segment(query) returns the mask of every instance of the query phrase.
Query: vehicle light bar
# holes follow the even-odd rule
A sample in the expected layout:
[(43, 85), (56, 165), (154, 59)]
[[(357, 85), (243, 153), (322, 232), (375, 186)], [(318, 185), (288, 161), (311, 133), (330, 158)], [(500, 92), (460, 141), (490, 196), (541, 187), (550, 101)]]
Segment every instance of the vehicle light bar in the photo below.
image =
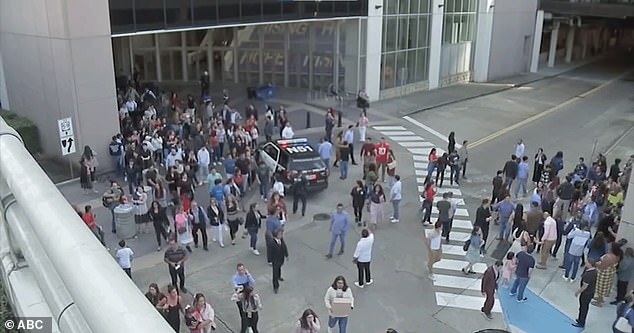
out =
[(299, 138), (295, 139), (291, 139), (277, 140), (277, 142), (279, 145), (300, 144), (304, 144), (308, 143), (308, 139), (306, 138)]

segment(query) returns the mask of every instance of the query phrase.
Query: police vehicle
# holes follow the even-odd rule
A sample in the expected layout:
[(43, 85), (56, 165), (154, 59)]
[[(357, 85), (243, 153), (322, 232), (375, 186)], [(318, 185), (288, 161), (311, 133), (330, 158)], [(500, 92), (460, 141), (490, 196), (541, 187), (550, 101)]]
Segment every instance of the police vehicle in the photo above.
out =
[(328, 171), (316, 148), (311, 145), (306, 138), (298, 138), (296, 139), (286, 139), (267, 142), (260, 146), (257, 156), (259, 161), (263, 161), (271, 171), (272, 174), (279, 177), (287, 189), (304, 174), (307, 181), (307, 189), (310, 191), (322, 190), (328, 188)]

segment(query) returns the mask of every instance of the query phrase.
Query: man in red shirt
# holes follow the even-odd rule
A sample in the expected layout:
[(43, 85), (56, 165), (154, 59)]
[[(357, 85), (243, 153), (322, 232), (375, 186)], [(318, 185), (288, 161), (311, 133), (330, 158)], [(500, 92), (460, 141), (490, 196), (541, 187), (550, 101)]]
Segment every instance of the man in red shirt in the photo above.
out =
[(92, 212), (92, 208), (90, 205), (86, 205), (84, 209), (85, 210), (81, 217), (82, 219), (88, 227), (105, 247), (104, 234), (100, 226), (97, 225), (96, 220), (96, 215)]
[(381, 169), (381, 182), (385, 182), (385, 174), (388, 162), (389, 162), (389, 156), (392, 155), (393, 157), (393, 152), (391, 151), (389, 143), (386, 142), (385, 137), (381, 137), (380, 142), (375, 145), (376, 159), (377, 166)]

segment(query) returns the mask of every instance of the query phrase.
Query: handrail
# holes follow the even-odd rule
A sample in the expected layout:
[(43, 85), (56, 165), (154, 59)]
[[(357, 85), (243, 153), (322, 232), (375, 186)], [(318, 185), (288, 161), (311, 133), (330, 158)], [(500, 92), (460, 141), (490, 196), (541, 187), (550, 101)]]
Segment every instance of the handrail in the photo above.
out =
[[(35, 271), (45, 269), (46, 260), (36, 261), (33, 255), (46, 255), (52, 266), (53, 274), (57, 273), (61, 282), (72, 299), (68, 310), (77, 315), (81, 314), (93, 333), (147, 332), (168, 333), (173, 331), (162, 317), (152, 306), (87, 228), (59, 191), (25, 148), (19, 134), (0, 117), (0, 177), (6, 181), (6, 186), (1, 187), (3, 198), (12, 193), (16, 201), (3, 212), (8, 220), (7, 226), (11, 229), (18, 224), (26, 224), (23, 229), (10, 230), (14, 238), (29, 237), (29, 242), (19, 242), (28, 264)], [(54, 280), (44, 281), (49, 277), (45, 274), (34, 274), (40, 288), (55, 282)], [(46, 301), (54, 304), (64, 300), (60, 294), (43, 293)], [(64, 333), (86, 333), (78, 331), (79, 327), (70, 325), (60, 325)], [(38, 244), (30, 249), (32, 243)], [(73, 310), (75, 306), (79, 311)]]

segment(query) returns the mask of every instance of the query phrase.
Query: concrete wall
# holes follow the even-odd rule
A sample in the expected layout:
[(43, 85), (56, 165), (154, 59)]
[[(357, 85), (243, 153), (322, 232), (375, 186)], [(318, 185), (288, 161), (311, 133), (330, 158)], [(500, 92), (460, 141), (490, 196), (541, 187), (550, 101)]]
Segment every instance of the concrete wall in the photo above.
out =
[(0, 53), (0, 109), (2, 109), (9, 110), (10, 108), (8, 97), (8, 95), (4, 73), (4, 69), (1, 51)]
[(33, 120), (39, 128), (45, 155), (61, 156), (57, 125), (58, 118), (73, 117), (77, 153), (69, 156), (77, 160), (84, 144), (89, 145), (101, 156), (102, 171), (108, 168), (107, 145), (110, 137), (118, 131), (116, 100), (108, 8), (108, 0), (0, 0), (0, 47), (11, 110)]
[(537, 0), (505, 0), (495, 2), (489, 62), (488, 80), (494, 80), (499, 78), (508, 77), (519, 73), (528, 71), (530, 63), (537, 6)]

